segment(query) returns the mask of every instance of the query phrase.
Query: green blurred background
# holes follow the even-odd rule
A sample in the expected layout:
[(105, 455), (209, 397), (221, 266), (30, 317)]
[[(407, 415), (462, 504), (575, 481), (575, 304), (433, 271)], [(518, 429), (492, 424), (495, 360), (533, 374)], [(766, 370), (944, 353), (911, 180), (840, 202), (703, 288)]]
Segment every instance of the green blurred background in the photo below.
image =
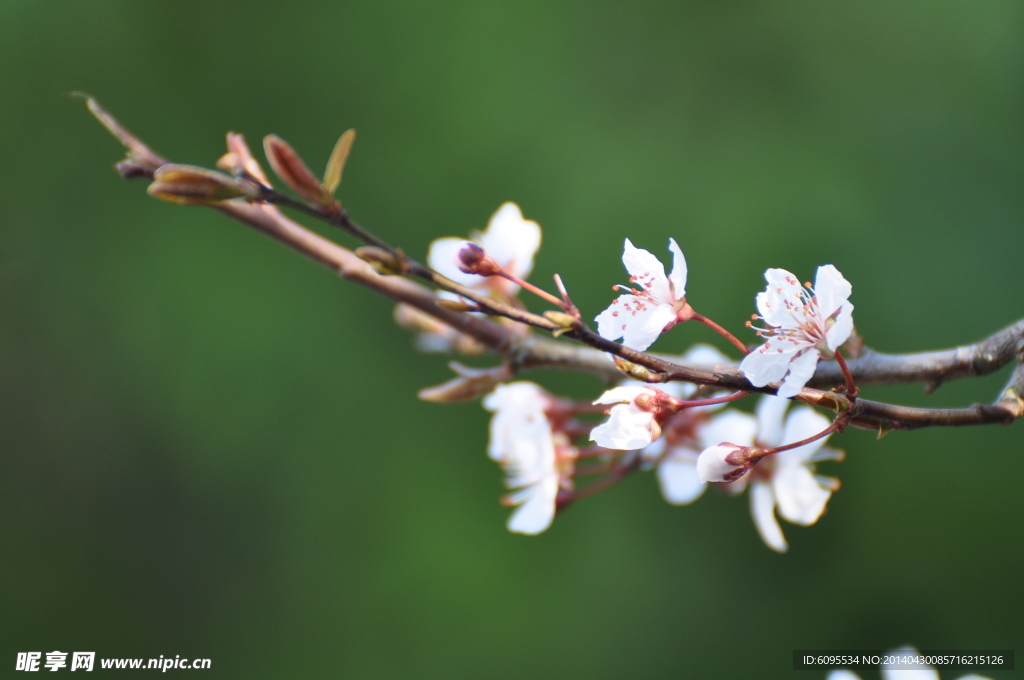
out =
[[(660, 255), (673, 235), (690, 260), (690, 299), (701, 312), (740, 330), (768, 266), (784, 267), (808, 278), (816, 265), (832, 261), (853, 283), (857, 325), (871, 346), (892, 352), (939, 348), (975, 340), (1024, 316), (1020, 259), (1024, 250), (1024, 6), (1010, 2), (398, 2), (2, 1), (0, 5), (0, 553), (3, 581), (0, 667), (12, 672), (16, 651), (93, 650), (103, 657), (211, 657), (207, 678), (790, 677), (793, 648), (1022, 649), (1024, 429), (1018, 426), (841, 437), (849, 459), (822, 469), (844, 481), (824, 518), (811, 529), (783, 525), (792, 549), (781, 557), (760, 544), (743, 500), (711, 493), (688, 509), (665, 505), (650, 474), (575, 506), (536, 539), (506, 533), (500, 470), (485, 456), (487, 417), (478, 404), (443, 407), (417, 401), (416, 390), (449, 376), (443, 357), (417, 354), (391, 321), (390, 305), (213, 212), (161, 204), (109, 170), (120, 149), (67, 93), (88, 90), (157, 150), (178, 161), (213, 165), (227, 130), (282, 134), (320, 168), (341, 130), (360, 131), (341, 193), (355, 218), (420, 257), (433, 238), (481, 228), (501, 201), (514, 200), (546, 229), (534, 280), (561, 272), (586, 314), (597, 314), (625, 276), (619, 259), (624, 236)], [(919, 387), (867, 389), (868, 397), (951, 407), (995, 398), (1006, 372), (923, 395)], [(600, 386), (588, 378), (537, 375), (551, 389), (591, 398)], [(667, 336), (656, 349), (673, 352), (711, 336), (688, 325)]]

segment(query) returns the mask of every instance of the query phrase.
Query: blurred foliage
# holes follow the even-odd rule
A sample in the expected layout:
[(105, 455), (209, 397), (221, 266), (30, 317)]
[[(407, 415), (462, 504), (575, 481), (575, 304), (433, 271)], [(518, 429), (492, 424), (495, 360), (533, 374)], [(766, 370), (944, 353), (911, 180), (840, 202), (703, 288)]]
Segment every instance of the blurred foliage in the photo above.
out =
[[(476, 2), (34, 2), (7, 0), (0, 4), (0, 434), (0, 521), (4, 665), (20, 650), (96, 650), (100, 656), (209, 656), (214, 677), (591, 677), (788, 677), (795, 648), (1024, 649), (1019, 602), (1024, 516), (1021, 427), (842, 436), (848, 460), (825, 470), (845, 483), (816, 527), (785, 527), (792, 551), (780, 557), (760, 545), (743, 500), (711, 493), (690, 508), (669, 507), (647, 474), (573, 508), (537, 539), (506, 534), (499, 470), (485, 455), (487, 419), (477, 404), (445, 408), (416, 401), (416, 389), (448, 377), (443, 358), (415, 354), (384, 303), (213, 212), (165, 205), (108, 171), (120, 151), (69, 92), (88, 90), (158, 151), (177, 161), (213, 165), (227, 130), (284, 136), (319, 169), (341, 130), (360, 131), (339, 194), (358, 220), (418, 256), (433, 238), (481, 228), (502, 200), (515, 200), (546, 229), (534, 280), (561, 273), (582, 309), (598, 313), (625, 275), (619, 262), (623, 237), (660, 254), (671, 235), (690, 260), (690, 299), (698, 310), (738, 330), (770, 265), (810, 277), (816, 265), (831, 261), (853, 282), (857, 324), (871, 346), (888, 351), (924, 350), (973, 341), (1024, 315), (1020, 272), (1024, 221), (1024, 6), (1007, 2)], [(866, 396), (945, 406), (992, 400), (1006, 376), (1002, 374), (924, 394), (916, 387), (866, 390)], [(588, 398), (600, 387), (589, 379), (539, 375), (543, 383)], [(675, 329), (655, 349), (680, 350), (710, 333), (688, 326)]]

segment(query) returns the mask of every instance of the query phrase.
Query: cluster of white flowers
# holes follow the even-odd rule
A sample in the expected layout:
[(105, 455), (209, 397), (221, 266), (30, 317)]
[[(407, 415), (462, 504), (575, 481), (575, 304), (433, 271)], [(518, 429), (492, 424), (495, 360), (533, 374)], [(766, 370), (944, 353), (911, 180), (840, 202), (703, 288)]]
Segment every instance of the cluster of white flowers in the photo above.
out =
[[(755, 330), (766, 342), (743, 357), (738, 368), (756, 388), (777, 383), (778, 396), (763, 396), (754, 416), (719, 404), (697, 406), (686, 401), (697, 389), (691, 385), (673, 382), (656, 387), (628, 381), (603, 393), (593, 404), (609, 406), (607, 420), (592, 428), (589, 438), (610, 455), (621, 455), (641, 468), (655, 468), (666, 501), (682, 505), (697, 500), (710, 482), (733, 494), (750, 487), (751, 509), (756, 527), (767, 546), (781, 552), (788, 548), (775, 513), (792, 523), (809, 526), (818, 520), (839, 481), (814, 475), (814, 464), (820, 461), (841, 459), (842, 453), (825, 447), (830, 421), (809, 407), (794, 408), (787, 417), (788, 398), (798, 395), (814, 372), (819, 359), (832, 359), (853, 332), (851, 286), (833, 265), (819, 266), (814, 287), (803, 287), (788, 270), (768, 269), (766, 290), (755, 297), (759, 316), (766, 326)], [(533, 382), (516, 382), (499, 386), (484, 399), (484, 407), (493, 412), (489, 455), (506, 470), (510, 504), (519, 506), (507, 523), (511, 531), (535, 535), (549, 527), (558, 509), (560, 493), (571, 500), (577, 450), (570, 435), (549, 417), (557, 401)], [(687, 264), (675, 239), (668, 240), (674, 263), (670, 274), (652, 253), (636, 247), (627, 238), (622, 259), (629, 276), (629, 286), (615, 286), (624, 293), (595, 318), (599, 335), (643, 352), (674, 325), (695, 318), (715, 326), (693, 311), (686, 298)], [(471, 237), (476, 251), (513, 278), (526, 279), (542, 237), (538, 223), (525, 219), (515, 203), (504, 203), (493, 216), (486, 230)], [(501, 300), (514, 302), (519, 286), (505, 276), (467, 274), (459, 260), (468, 243), (465, 239), (445, 238), (433, 242), (428, 259), (430, 266), (454, 281)], [(710, 346), (699, 346), (680, 359), (684, 365), (706, 365), (710, 368), (734, 367), (736, 363)], [(794, 449), (784, 446), (810, 440)]]
[[(760, 317), (769, 327), (756, 331), (768, 340), (744, 358), (739, 367), (754, 386), (761, 387), (782, 380), (777, 396), (788, 398), (797, 395), (814, 373), (819, 358), (833, 358), (838, 348), (848, 340), (853, 330), (853, 306), (848, 300), (853, 287), (833, 265), (823, 265), (818, 268), (814, 288), (801, 286), (794, 275), (784, 269), (768, 269), (765, 274), (767, 289), (755, 297)], [(666, 276), (661, 262), (648, 251), (636, 248), (627, 238), (622, 260), (630, 276), (630, 282), (640, 288), (619, 297), (595, 319), (600, 335), (610, 340), (622, 339), (627, 347), (642, 351), (650, 347), (661, 334), (693, 314), (685, 296), (687, 269), (683, 254), (674, 239), (670, 239), (669, 248), (675, 258), (672, 273)]]
[[(663, 495), (672, 504), (688, 504), (701, 496), (707, 483), (718, 483), (731, 493), (741, 493), (749, 484), (752, 513), (756, 527), (765, 543), (774, 550), (784, 552), (788, 547), (775, 515), (776, 511), (789, 522), (806, 526), (815, 523), (823, 513), (832, 491), (838, 488), (838, 480), (814, 475), (814, 464), (826, 460), (842, 460), (842, 452), (824, 447), (827, 436), (798, 447), (765, 456), (758, 465), (733, 478), (727, 473), (733, 468), (722, 461), (724, 454), (736, 449), (753, 447), (768, 448), (799, 442), (824, 430), (829, 424), (828, 419), (806, 406), (795, 409), (785, 418), (789, 400), (766, 395), (759, 401), (756, 417), (733, 409), (727, 409), (713, 415), (709, 414), (710, 406), (681, 410), (665, 424), (665, 438), (647, 445), (641, 452), (645, 462), (657, 462)], [(611, 419), (594, 430), (592, 438), (597, 439), (598, 428), (608, 429), (615, 422), (613, 410)]]

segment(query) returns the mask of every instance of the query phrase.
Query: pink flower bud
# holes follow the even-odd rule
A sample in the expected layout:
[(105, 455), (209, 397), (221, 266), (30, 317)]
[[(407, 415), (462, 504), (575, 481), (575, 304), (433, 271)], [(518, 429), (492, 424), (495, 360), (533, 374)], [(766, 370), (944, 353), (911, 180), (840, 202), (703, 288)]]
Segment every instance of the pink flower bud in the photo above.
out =
[(474, 274), (482, 276), (492, 276), (498, 273), (500, 269), (481, 247), (471, 242), (467, 241), (458, 251), (456, 259), (456, 264), (460, 271), (469, 274)]
[(743, 476), (753, 465), (758, 460), (752, 455), (752, 449), (728, 443), (722, 443), (706, 449), (700, 454), (697, 463), (697, 471), (699, 479), (703, 482), (732, 482)]

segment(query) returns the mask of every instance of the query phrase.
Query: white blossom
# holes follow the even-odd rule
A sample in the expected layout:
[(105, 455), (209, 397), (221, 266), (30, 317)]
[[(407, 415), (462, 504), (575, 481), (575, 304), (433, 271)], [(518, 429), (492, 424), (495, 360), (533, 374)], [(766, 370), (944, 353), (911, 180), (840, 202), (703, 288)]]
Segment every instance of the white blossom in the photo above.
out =
[(685, 289), (687, 276), (687, 266), (682, 252), (674, 239), (669, 239), (669, 249), (673, 255), (673, 270), (666, 277), (663, 264), (647, 250), (637, 249), (627, 238), (624, 245), (623, 263), (630, 276), (631, 292), (620, 296), (595, 319), (600, 336), (610, 340), (622, 339), (625, 346), (640, 351), (647, 350), (660, 334), (679, 321), (679, 313), (686, 309)]
[(755, 418), (725, 422), (715, 430), (701, 436), (706, 441), (717, 442), (704, 450), (698, 459), (697, 471), (701, 481), (729, 481), (728, 489), (738, 493), (749, 484), (751, 509), (756, 528), (766, 545), (779, 552), (785, 552), (788, 547), (776, 517), (776, 512), (790, 522), (806, 526), (815, 523), (822, 513), (837, 481), (816, 476), (813, 467), (817, 461), (842, 458), (841, 452), (822, 448), (828, 436), (796, 448), (768, 455), (739, 479), (734, 479), (733, 474), (748, 467), (744, 458), (730, 455), (745, 447), (771, 448), (803, 440), (828, 428), (829, 420), (809, 407), (803, 406), (795, 409), (784, 419), (789, 400), (774, 396), (765, 396), (759, 401)]
[(484, 407), (494, 413), (490, 425), (489, 457), (501, 464), (507, 476), (505, 485), (513, 490), (510, 496), (511, 504), (519, 506), (506, 525), (511, 532), (537, 535), (549, 527), (555, 515), (559, 481), (556, 457), (555, 435), (544, 410), (549, 398), (546, 392), (534, 383), (522, 381), (500, 385), (483, 400)]
[[(827, 440), (827, 436), (799, 447), (773, 454), (761, 461), (750, 476), (750, 498), (752, 515), (759, 533), (766, 544), (777, 552), (786, 552), (788, 546), (776, 517), (776, 512), (789, 522), (805, 526), (813, 525), (821, 516), (836, 484), (834, 480), (814, 476), (814, 463), (824, 460), (841, 458), (842, 454), (834, 450), (822, 448)], [(757, 414), (760, 428), (757, 442), (765, 447), (778, 446), (803, 440), (827, 428), (830, 424), (828, 419), (808, 406), (802, 406), (792, 410), (783, 422), (788, 401), (778, 397), (765, 396), (758, 405)]]
[(650, 387), (630, 386), (620, 386), (607, 391), (592, 403), (596, 404), (616, 404), (610, 410), (608, 420), (593, 429), (590, 439), (605, 448), (617, 450), (633, 450), (640, 449), (649, 445), (660, 436), (661, 427), (657, 421), (658, 414), (664, 414), (663, 404), (668, 400), (674, 399), (670, 395)]
[[(486, 231), (473, 233), (469, 241), (481, 247), (494, 262), (509, 274), (521, 279), (526, 279), (532, 270), (534, 257), (541, 243), (541, 229), (537, 222), (524, 219), (518, 204), (507, 202), (500, 206), (490, 219)], [(427, 259), (430, 267), (459, 284), (478, 290), (483, 293), (510, 296), (518, 292), (519, 286), (503, 278), (485, 277), (460, 271), (458, 254), (467, 243), (466, 239), (447, 237), (432, 241)]]
[[(689, 504), (701, 496), (706, 488), (706, 481), (702, 478), (696, 466), (702, 449), (727, 439), (745, 444), (752, 443), (758, 425), (754, 416), (735, 410), (729, 409), (708, 418), (707, 411), (724, 405), (689, 408), (676, 417), (685, 415), (699, 419), (690, 441), (673, 445), (667, 445), (658, 465), (657, 474), (662, 493), (667, 502), (677, 505)], [(666, 431), (675, 426), (667, 422)]]
[(753, 385), (760, 387), (782, 380), (778, 395), (786, 398), (796, 396), (813, 375), (819, 358), (833, 358), (837, 349), (848, 339), (853, 329), (852, 305), (848, 300), (853, 287), (832, 264), (818, 267), (814, 288), (805, 289), (790, 272), (782, 269), (768, 269), (765, 274), (767, 289), (756, 297), (757, 308), (768, 329), (759, 329), (758, 334), (767, 337), (767, 341), (744, 358), (739, 367)]

